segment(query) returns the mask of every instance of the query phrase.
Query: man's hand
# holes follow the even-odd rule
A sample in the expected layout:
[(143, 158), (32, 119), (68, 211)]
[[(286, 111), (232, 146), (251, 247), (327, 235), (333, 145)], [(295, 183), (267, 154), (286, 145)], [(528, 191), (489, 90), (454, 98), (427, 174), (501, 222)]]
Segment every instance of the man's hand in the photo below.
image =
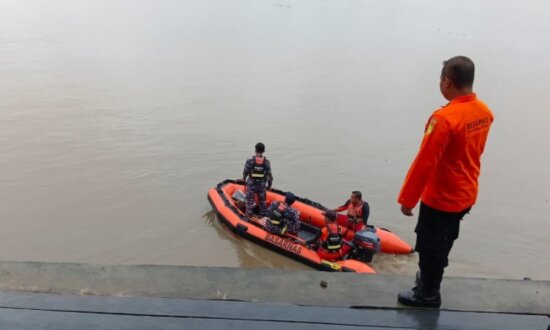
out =
[(403, 205), (401, 205), (401, 212), (406, 216), (413, 216), (412, 208), (409, 208)]

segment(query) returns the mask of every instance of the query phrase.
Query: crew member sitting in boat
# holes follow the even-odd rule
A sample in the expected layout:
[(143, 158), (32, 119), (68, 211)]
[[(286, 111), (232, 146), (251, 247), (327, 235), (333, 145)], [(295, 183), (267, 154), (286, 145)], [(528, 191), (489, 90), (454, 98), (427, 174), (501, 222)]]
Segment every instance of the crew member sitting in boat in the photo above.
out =
[(278, 202), (276, 201), (271, 204), (268, 210), (268, 216), (265, 223), (267, 231), (273, 234), (283, 235), (286, 233), (297, 235), (300, 227), (299, 212), (290, 206), (295, 202), (296, 198), (292, 193), (287, 193), (284, 202)]
[(349, 245), (345, 243), (344, 238), (346, 235), (347, 229), (343, 229), (337, 224), (336, 219), (337, 215), (334, 210), (328, 210), (325, 214), (325, 222), (326, 226), (322, 228), (322, 232), (320, 241), (320, 245), (317, 252), (321, 258), (330, 261), (334, 261), (341, 260), (349, 251), (351, 249)]
[(337, 222), (340, 225), (355, 232), (357, 232), (363, 229), (363, 227), (367, 225), (367, 222), (370, 212), (369, 204), (362, 199), (362, 193), (359, 191), (353, 191), (350, 198), (341, 206), (333, 210), (335, 212), (339, 212), (347, 210), (347, 217), (339, 217)]

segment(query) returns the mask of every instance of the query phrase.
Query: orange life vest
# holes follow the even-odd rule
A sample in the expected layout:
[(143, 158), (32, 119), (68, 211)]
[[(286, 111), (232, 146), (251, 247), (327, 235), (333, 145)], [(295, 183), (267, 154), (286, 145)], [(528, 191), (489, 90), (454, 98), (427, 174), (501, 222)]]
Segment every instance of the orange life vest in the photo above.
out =
[(352, 202), (350, 201), (348, 205), (347, 217), (352, 218), (352, 219), (363, 218), (363, 209), (364, 204), (363, 200), (359, 206), (354, 206)]
[(333, 252), (340, 250), (342, 248), (343, 240), (343, 239), (340, 228), (336, 223), (331, 223), (327, 225), (327, 236), (324, 242), (323, 243), (323, 247), (327, 250)]

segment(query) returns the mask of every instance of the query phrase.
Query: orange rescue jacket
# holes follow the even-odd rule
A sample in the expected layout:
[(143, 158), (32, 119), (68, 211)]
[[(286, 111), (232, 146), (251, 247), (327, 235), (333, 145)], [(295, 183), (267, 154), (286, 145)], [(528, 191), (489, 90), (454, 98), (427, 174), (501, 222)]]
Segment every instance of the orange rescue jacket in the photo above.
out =
[(398, 198), (398, 203), (409, 208), (415, 207), (419, 200), (431, 207), (445, 212), (458, 212), (474, 205), (477, 197), (478, 189), (478, 179), (480, 172), (480, 160), (494, 116), (487, 106), (473, 94), (455, 98), (445, 106), (433, 113), (425, 127), (424, 137), (417, 155), (408, 172)]

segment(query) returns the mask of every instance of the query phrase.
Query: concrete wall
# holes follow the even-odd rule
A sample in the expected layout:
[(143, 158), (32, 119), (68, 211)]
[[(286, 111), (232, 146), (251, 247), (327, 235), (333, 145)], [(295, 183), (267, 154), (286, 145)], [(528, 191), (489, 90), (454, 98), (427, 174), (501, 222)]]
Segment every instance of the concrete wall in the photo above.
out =
[[(315, 271), (291, 271), (267, 269), (248, 269), (213, 267), (167, 266), (132, 266), (26, 262), (0, 262), (0, 290), (48, 293), (94, 295), (164, 297), (168, 298), (236, 300), (322, 306), (400, 308), (396, 301), (396, 292), (412, 287), (413, 277), (392, 275), (362, 275), (350, 273), (330, 273)], [(447, 310), (539, 314), (550, 314), (550, 281), (526, 281), (456, 278), (445, 278), (442, 289), (443, 309)], [(326, 289), (320, 285), (321, 281), (328, 283)]]

